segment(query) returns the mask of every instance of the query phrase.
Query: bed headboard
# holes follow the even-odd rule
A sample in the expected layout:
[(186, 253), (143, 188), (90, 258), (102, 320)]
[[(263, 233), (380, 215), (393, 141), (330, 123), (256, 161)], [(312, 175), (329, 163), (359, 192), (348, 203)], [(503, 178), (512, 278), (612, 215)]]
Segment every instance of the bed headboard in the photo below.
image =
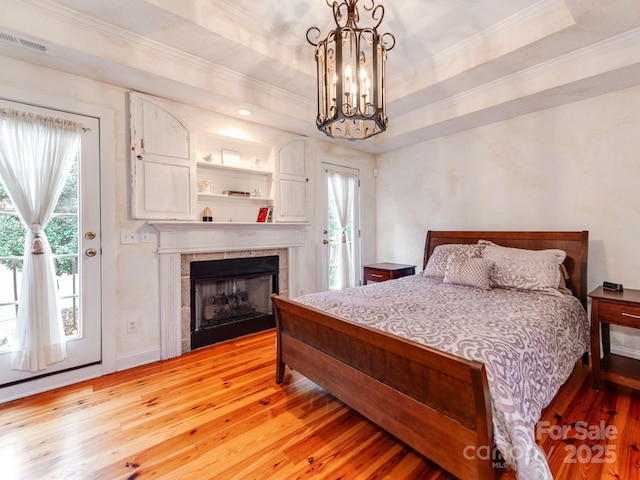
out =
[(442, 244), (461, 243), (476, 243), (481, 239), (488, 240), (502, 246), (535, 250), (550, 249), (554, 248), (564, 250), (567, 254), (564, 264), (569, 274), (567, 285), (586, 308), (587, 300), (588, 231), (564, 232), (549, 231), (541, 232), (495, 231), (428, 231), (425, 246), (423, 265), (423, 270), (426, 265), (428, 259), (435, 247)]

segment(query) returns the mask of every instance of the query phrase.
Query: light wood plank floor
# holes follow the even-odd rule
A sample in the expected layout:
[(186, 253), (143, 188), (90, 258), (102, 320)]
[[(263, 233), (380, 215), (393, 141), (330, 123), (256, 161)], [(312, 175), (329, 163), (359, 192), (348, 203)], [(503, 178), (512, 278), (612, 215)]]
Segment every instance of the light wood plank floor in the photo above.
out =
[[(179, 358), (132, 369), (57, 390), (0, 405), (0, 477), (4, 479), (288, 479), (448, 479), (452, 477), (339, 402), (299, 374), (288, 372), (283, 387), (275, 385), (275, 333), (270, 331), (194, 351)], [(600, 393), (590, 389), (587, 368), (580, 366), (542, 417), (550, 426), (539, 438), (556, 479), (640, 479), (640, 393), (608, 384)], [(610, 425), (616, 428), (616, 439), (579, 439), (578, 421), (587, 426)], [(566, 426), (566, 439), (557, 438), (560, 426)], [(515, 480), (514, 472), (507, 472), (502, 480)]]

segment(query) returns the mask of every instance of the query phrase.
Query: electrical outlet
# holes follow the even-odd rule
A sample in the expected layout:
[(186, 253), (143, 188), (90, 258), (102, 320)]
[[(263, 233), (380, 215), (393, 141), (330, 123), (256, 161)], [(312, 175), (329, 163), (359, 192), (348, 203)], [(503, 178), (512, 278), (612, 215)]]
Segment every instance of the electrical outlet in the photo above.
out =
[(141, 232), (140, 235), (140, 241), (143, 243), (149, 243), (151, 240), (151, 236), (149, 232)]
[(136, 232), (123, 230), (122, 229), (121, 234), (120, 242), (122, 245), (129, 244), (136, 244), (138, 241), (138, 235)]
[(138, 331), (138, 323), (136, 319), (129, 319), (127, 323), (127, 333), (134, 333)]

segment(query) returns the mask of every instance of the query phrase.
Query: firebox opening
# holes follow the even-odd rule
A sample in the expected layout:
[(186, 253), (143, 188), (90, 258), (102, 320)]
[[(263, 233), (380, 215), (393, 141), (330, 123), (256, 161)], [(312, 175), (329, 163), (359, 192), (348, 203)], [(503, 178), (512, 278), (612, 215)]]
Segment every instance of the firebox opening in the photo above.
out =
[(274, 327), (275, 321), (270, 300), (271, 294), (278, 293), (279, 256), (268, 256), (196, 262), (192, 262), (190, 267), (191, 287), (191, 349)]

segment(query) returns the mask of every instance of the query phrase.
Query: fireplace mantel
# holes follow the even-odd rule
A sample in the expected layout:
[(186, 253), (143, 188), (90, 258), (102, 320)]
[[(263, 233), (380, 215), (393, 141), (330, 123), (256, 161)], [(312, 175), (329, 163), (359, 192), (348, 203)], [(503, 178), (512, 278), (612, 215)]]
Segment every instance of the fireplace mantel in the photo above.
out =
[(310, 223), (235, 223), (168, 221), (156, 221), (147, 223), (159, 232), (158, 253), (159, 261), (161, 358), (166, 359), (182, 355), (181, 334), (181, 256), (185, 254), (193, 254), (215, 252), (231, 252), (276, 249), (288, 249), (288, 271), (289, 287), (297, 283), (299, 274), (298, 259), (298, 250), (302, 246), (305, 229)]
[(310, 223), (277, 223), (203, 222), (185, 222), (175, 221), (171, 222), (148, 222), (160, 232), (158, 253), (162, 254), (179, 253), (196, 253), (218, 251), (231, 251), (251, 249), (284, 248), (295, 247), (302, 245), (303, 231)]

